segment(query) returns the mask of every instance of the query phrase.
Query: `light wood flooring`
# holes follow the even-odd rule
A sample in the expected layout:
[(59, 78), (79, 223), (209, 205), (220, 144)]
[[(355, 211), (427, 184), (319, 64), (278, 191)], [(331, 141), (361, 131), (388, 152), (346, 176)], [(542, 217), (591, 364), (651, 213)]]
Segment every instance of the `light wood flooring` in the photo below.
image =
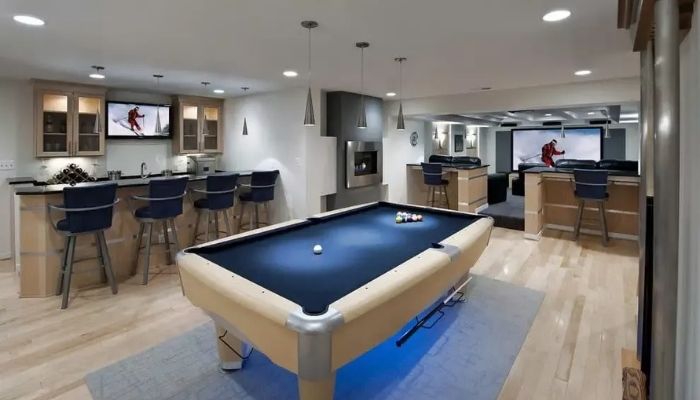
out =
[[(635, 242), (613, 240), (608, 248), (601, 247), (598, 238), (583, 236), (579, 243), (572, 241), (569, 233), (550, 232), (538, 242), (524, 240), (521, 232), (495, 228), (489, 247), (472, 272), (545, 292), (545, 299), (500, 394), (500, 399), (620, 399), (622, 394), (621, 377), (621, 348), (635, 349), (636, 321), (637, 247)], [(87, 373), (149, 348), (208, 320), (202, 312), (192, 306), (181, 294), (177, 275), (164, 273), (152, 277), (148, 286), (140, 286), (138, 276), (120, 284), (118, 296), (112, 296), (107, 288), (73, 291), (70, 307), (65, 311), (58, 310), (60, 298), (17, 299), (17, 281), (8, 261), (0, 261), (0, 399), (43, 399), (78, 400), (91, 398), (83, 379)]]

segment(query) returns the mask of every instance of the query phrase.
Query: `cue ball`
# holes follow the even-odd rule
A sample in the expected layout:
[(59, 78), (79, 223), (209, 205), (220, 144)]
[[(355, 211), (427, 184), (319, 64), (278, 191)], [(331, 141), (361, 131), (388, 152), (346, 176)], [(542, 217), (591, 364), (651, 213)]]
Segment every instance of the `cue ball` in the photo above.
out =
[(314, 254), (321, 254), (323, 250), (322, 246), (317, 244), (317, 245), (314, 246), (313, 249)]

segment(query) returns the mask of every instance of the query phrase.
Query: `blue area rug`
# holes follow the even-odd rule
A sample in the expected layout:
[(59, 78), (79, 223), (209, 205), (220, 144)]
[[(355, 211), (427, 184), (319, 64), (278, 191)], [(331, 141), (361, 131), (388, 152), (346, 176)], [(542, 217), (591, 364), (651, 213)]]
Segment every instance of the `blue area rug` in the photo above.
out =
[[(431, 329), (421, 329), (399, 349), (394, 344), (399, 334), (337, 371), (335, 399), (404, 399), (419, 400), (452, 399), (491, 400), (496, 399), (543, 300), (543, 293), (486, 278), (475, 276), (468, 286), (466, 302), (447, 309), (444, 317)], [(261, 353), (255, 351), (242, 370), (229, 374), (219, 371), (213, 323), (207, 323), (148, 350), (91, 373), (85, 379), (95, 400), (156, 400), (297, 399), (296, 376), (272, 363)]]

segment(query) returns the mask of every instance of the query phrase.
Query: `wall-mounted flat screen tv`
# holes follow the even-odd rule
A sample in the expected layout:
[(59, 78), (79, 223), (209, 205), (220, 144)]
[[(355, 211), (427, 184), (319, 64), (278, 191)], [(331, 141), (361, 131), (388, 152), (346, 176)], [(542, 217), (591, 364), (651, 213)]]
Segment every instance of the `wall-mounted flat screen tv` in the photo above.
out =
[(582, 127), (578, 128), (565, 128), (563, 136), (561, 128), (550, 128), (512, 129), (512, 169), (517, 170), (520, 163), (543, 163), (548, 164), (553, 161), (564, 158), (569, 159), (581, 159), (598, 161), (602, 158), (603, 128), (597, 127)]
[(164, 105), (121, 102), (111, 101), (107, 103), (107, 127), (106, 132), (107, 138), (114, 138), (125, 139), (129, 138), (138, 139), (167, 139), (171, 137), (171, 109), (170, 105)]

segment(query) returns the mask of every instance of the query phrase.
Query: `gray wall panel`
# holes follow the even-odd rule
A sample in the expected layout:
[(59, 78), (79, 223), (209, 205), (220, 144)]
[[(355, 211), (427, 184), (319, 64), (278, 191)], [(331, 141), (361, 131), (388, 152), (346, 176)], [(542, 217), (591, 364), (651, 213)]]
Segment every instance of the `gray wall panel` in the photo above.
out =
[(603, 140), (603, 159), (611, 159), (626, 160), (626, 129), (623, 128), (615, 129), (610, 128), (609, 131), (609, 138)]
[(496, 131), (496, 172), (510, 172), (512, 160), (511, 159), (511, 152), (512, 140), (511, 131)]
[(382, 142), (384, 129), (383, 120), (383, 100), (375, 97), (365, 96), (367, 124), (367, 129), (360, 129), (356, 127), (357, 117), (360, 110), (361, 95), (347, 92), (328, 92), (326, 96), (327, 122), (327, 135), (337, 137), (337, 193), (328, 196), (327, 205), (329, 210), (333, 210), (354, 205), (380, 200), (382, 195), (381, 190), (381, 185), (377, 185), (350, 189), (346, 189), (346, 141), (363, 141)]

